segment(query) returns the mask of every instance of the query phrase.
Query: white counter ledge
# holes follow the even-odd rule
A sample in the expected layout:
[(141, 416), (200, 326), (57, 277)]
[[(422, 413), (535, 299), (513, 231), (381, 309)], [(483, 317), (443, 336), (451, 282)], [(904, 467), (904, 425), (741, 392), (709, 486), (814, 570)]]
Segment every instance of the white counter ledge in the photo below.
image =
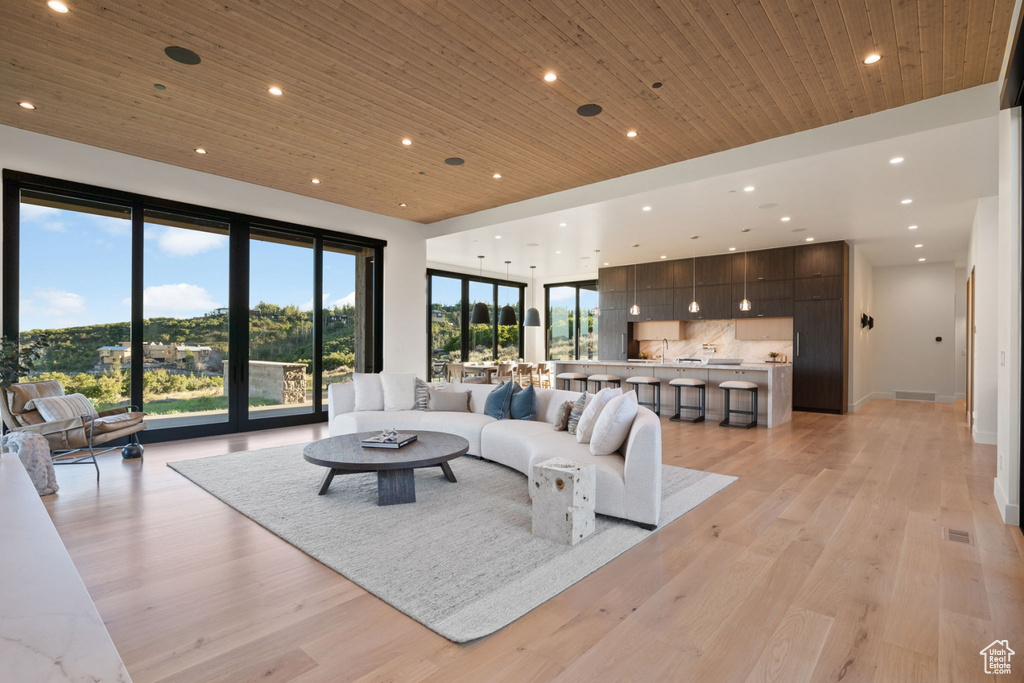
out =
[[(724, 416), (724, 391), (718, 388), (719, 383), (730, 380), (743, 380), (758, 383), (758, 424), (771, 428), (789, 422), (792, 412), (792, 364), (756, 362), (728, 365), (677, 363), (587, 360), (589, 361), (554, 361), (554, 375), (564, 372), (577, 372), (585, 374), (609, 374), (621, 377), (624, 382), (628, 377), (642, 375), (661, 378), (662, 417), (670, 417), (675, 414), (674, 389), (667, 382), (678, 377), (689, 377), (707, 382), (706, 418), (709, 422), (722, 420)], [(738, 407), (744, 409), (746, 402), (743, 397), (737, 397)], [(683, 403), (692, 403), (693, 397), (684, 397)], [(644, 400), (650, 400), (645, 394)]]
[(21, 462), (15, 454), (5, 453), (0, 459), (0, 665), (3, 681), (46, 681), (131, 682), (127, 671), (89, 594)]

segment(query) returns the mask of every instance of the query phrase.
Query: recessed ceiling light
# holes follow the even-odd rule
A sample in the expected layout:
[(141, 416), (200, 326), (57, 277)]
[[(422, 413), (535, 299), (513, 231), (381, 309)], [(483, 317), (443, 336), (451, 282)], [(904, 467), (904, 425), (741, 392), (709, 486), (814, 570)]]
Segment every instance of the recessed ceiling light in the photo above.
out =
[(806, 239), (805, 237), (805, 241), (809, 242), (813, 242), (815, 238), (811, 237), (807, 237)]
[(637, 135), (637, 131), (633, 130), (631, 130), (626, 133), (627, 138), (635, 138)]
[(543, 77), (546, 82), (553, 82), (557, 80), (557, 75), (553, 72), (548, 72)]
[(200, 154), (206, 154), (207, 152), (204, 148), (200, 147), (198, 147), (194, 149), (195, 153)]
[(919, 258), (918, 261), (921, 262), (925, 262), (926, 260), (926, 258)]
[(603, 264), (604, 266), (608, 266), (609, 264), (609, 262), (604, 262)]
[(918, 229), (918, 226), (916, 225), (907, 226), (909, 230), (914, 230)]
[(567, 223), (563, 223), (565, 222), (559, 224), (559, 227), (566, 227), (567, 225)]
[(66, 5), (58, 0), (49, 0), (47, 3), (48, 7), (54, 11), (60, 13), (68, 13), (69, 9)]
[(412, 144), (412, 140), (407, 138), (404, 138), (401, 142), (403, 143), (402, 144), (406, 146), (410, 146)]
[(744, 187), (744, 189), (745, 192), (753, 192), (755, 189), (755, 187), (753, 186), (748, 186)]
[(888, 162), (891, 164), (898, 164), (903, 162), (905, 158), (901, 157), (894, 157)]
[(914, 244), (915, 248), (921, 248), (925, 245), (921, 244)]
[(561, 254), (562, 252), (560, 250), (556, 250), (555, 254)]
[(787, 216), (785, 216), (780, 219), (783, 222), (789, 222), (791, 219), (791, 217)]
[(736, 248), (734, 247), (730, 247), (728, 250), (731, 252), (736, 250)]
[(875, 53), (867, 56), (863, 61), (863, 63), (868, 65), (876, 63), (882, 58), (880, 54)]
[(651, 211), (652, 207), (650, 206), (645, 206), (641, 208), (643, 209), (642, 210), (646, 212)]
[(320, 184), (320, 182), (321, 182), (319, 178), (312, 178), (311, 181), (314, 184)]
[(399, 204), (399, 207), (407, 207), (407, 204), (403, 202)]
[(901, 204), (908, 205), (906, 204), (911, 204), (913, 200), (909, 198), (901, 200)]
[(501, 235), (495, 235), (495, 237), (494, 238), (499, 240), (503, 238), (502, 237)]
[(32, 103), (25, 101), (21, 101), (20, 103), (19, 101), (19, 106), (25, 109), (31, 110), (35, 110), (37, 108)]
[(500, 179), (502, 177), (500, 173), (494, 173), (492, 176), (492, 178), (496, 179)]
[(284, 95), (282, 89), (276, 86), (271, 86), (268, 90), (269, 93), (276, 96)]
[(661, 254), (660, 259), (667, 259), (667, 255), (662, 255)]

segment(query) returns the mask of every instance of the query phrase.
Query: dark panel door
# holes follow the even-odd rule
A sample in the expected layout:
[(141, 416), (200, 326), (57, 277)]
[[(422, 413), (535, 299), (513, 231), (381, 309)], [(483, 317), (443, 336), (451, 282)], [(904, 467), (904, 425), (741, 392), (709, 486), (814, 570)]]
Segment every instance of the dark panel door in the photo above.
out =
[(696, 275), (697, 285), (718, 285), (732, 283), (731, 273), (732, 255), (716, 255), (696, 259), (696, 266), (697, 270)]
[(795, 247), (794, 260), (794, 278), (812, 277), (842, 276), (844, 272), (844, 242), (833, 242)]
[(841, 413), (844, 398), (842, 394), (843, 378), (843, 302), (838, 300), (794, 301), (793, 408), (798, 409)]
[(602, 360), (626, 360), (627, 310), (606, 310), (602, 310), (599, 320), (598, 329), (598, 358)]
[(700, 306), (700, 311), (696, 314), (692, 314), (690, 319), (701, 320), (728, 319), (734, 318), (731, 304), (732, 285), (724, 284), (725, 285), (697, 286), (697, 300)]
[[(673, 299), (674, 289), (654, 289), (652, 290), (641, 290), (636, 293), (635, 301), (640, 310), (640, 314), (636, 316), (632, 315), (627, 316), (629, 321), (661, 320), (668, 320), (673, 319)], [(630, 298), (628, 306), (632, 306), (635, 298)], [(652, 309), (657, 309), (657, 317), (653, 317)]]
[[(748, 282), (755, 281), (773, 281), (791, 279), (793, 275), (793, 248), (785, 248), (755, 251), (746, 254), (746, 278)], [(734, 254), (732, 260), (732, 283), (740, 283), (744, 282), (744, 254)]]
[[(667, 261), (656, 261), (658, 262), (642, 263), (637, 265), (636, 282), (636, 286), (640, 291), (654, 289), (670, 289), (674, 287), (672, 263)], [(632, 287), (632, 282), (629, 282), (627, 286)]]
[(812, 278), (803, 278), (795, 280), (794, 299), (801, 300), (838, 299), (843, 298), (843, 278), (839, 276), (824, 276)]
[(629, 266), (619, 266), (617, 267), (601, 268), (598, 275), (599, 289), (600, 293), (613, 292), (625, 292), (632, 276)]
[(668, 262), (672, 272), (673, 288), (679, 288), (690, 287), (694, 284), (693, 259), (680, 259)]

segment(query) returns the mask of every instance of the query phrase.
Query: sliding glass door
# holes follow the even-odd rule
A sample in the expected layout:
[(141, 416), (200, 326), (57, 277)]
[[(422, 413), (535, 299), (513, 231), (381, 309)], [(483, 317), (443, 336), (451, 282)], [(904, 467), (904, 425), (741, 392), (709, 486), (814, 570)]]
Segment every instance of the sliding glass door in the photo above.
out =
[(4, 171), (2, 330), (5, 337), (30, 343), (46, 335), (51, 341), (37, 369), (20, 381), (59, 380), (67, 393), (83, 393), (98, 409), (134, 405), (147, 412), (149, 440), (173, 439), (325, 420), (329, 384), (351, 380), (354, 371), (373, 372), (381, 370), (383, 242), (375, 240), (61, 181)]

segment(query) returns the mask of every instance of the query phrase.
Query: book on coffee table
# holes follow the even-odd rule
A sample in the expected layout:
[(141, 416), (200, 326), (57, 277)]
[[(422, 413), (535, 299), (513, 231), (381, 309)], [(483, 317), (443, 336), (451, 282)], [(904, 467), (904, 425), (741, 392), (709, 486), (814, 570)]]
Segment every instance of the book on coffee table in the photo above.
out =
[(361, 440), (361, 445), (365, 448), (374, 448), (397, 449), (407, 445), (417, 440), (417, 434), (397, 434), (392, 437), (387, 437), (380, 435)]

